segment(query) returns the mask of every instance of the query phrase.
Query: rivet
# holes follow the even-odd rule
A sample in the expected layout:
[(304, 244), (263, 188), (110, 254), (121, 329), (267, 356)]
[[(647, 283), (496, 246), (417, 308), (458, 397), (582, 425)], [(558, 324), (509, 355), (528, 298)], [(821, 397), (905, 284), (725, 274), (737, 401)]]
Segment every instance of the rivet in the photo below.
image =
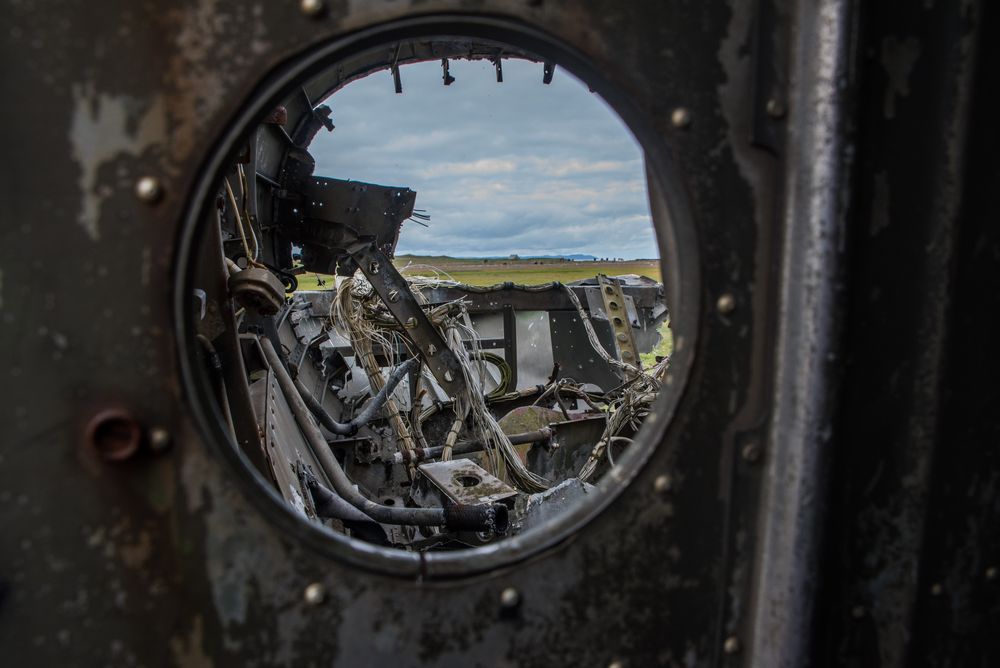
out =
[(991, 566), (986, 569), (985, 574), (986, 579), (991, 581), (997, 579), (998, 575), (1000, 575), (1000, 571), (996, 566)]
[(735, 300), (732, 294), (728, 293), (724, 293), (718, 297), (716, 306), (718, 311), (723, 314), (727, 314), (733, 312), (735, 308)]
[(171, 440), (169, 431), (163, 427), (152, 427), (148, 433), (148, 439), (150, 448), (154, 451), (161, 452), (169, 448)]
[(104, 459), (110, 461), (122, 461), (131, 457), (138, 451), (141, 439), (141, 430), (139, 424), (128, 412), (118, 409), (110, 409), (101, 412), (94, 416), (87, 427), (86, 438), (89, 445)]
[(785, 108), (781, 101), (776, 98), (770, 98), (766, 104), (766, 111), (771, 118), (778, 119), (783, 118), (785, 114)]
[(857, 605), (852, 608), (851, 612), (851, 616), (856, 619), (864, 618), (867, 612), (865, 608), (861, 605)]
[(305, 16), (317, 17), (322, 14), (325, 8), (323, 0), (300, 0), (300, 9)]
[(444, 379), (448, 382), (452, 382), (453, 380), (453, 376), (451, 372), (446, 370), (444, 373)]
[(943, 592), (943, 586), (939, 583), (934, 583), (930, 588), (930, 592), (932, 596), (940, 596)]
[(671, 115), (671, 122), (674, 127), (679, 128), (685, 128), (689, 126), (691, 122), (691, 115), (688, 109), (683, 107), (679, 107), (674, 109)]
[(325, 588), (321, 583), (315, 582), (310, 584), (305, 588), (303, 596), (305, 603), (312, 606), (316, 606), (322, 603), (325, 599)]
[(516, 607), (520, 604), (521, 598), (519, 591), (513, 587), (507, 587), (501, 591), (500, 598), (500, 605), (505, 609), (512, 609)]
[(671, 491), (673, 487), (673, 482), (671, 477), (665, 473), (656, 477), (653, 484), (655, 492), (662, 494)]
[(152, 176), (143, 176), (136, 181), (135, 186), (135, 194), (140, 201), (151, 204), (156, 202), (161, 198), (163, 190), (161, 185), (158, 179)]
[(755, 441), (751, 441), (743, 446), (741, 453), (742, 458), (746, 461), (752, 463), (756, 462), (760, 459), (761, 453), (761, 446)]
[(724, 642), (723, 649), (726, 654), (734, 654), (740, 651), (741, 645), (739, 638), (733, 635), (726, 638)]
[(618, 660), (614, 660), (608, 664), (608, 668), (624, 668), (624, 664), (622, 661)]

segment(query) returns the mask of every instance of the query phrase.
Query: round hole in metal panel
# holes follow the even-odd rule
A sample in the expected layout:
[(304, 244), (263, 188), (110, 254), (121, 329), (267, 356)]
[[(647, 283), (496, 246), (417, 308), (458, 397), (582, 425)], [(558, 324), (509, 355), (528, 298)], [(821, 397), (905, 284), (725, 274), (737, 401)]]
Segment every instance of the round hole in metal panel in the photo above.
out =
[[(528, 557), (561, 541), (599, 513), (635, 476), (662, 436), (690, 363), (685, 350), (655, 356), (658, 334), (694, 336), (697, 278), (690, 220), (669, 161), (652, 124), (588, 60), (532, 29), (494, 19), (427, 17), (371, 29), (313, 50), (267, 78), (239, 112), (214, 153), (191, 201), (191, 217), (180, 244), (176, 308), (181, 359), (192, 409), (209, 440), (235, 465), (247, 492), (274, 521), (312, 545), (362, 567), (405, 576), (451, 576), (475, 573)], [(433, 230), (413, 188), (354, 179), (351, 173), (321, 174), (317, 164), (359, 165), (364, 160), (333, 161), (321, 153), (317, 133), (334, 130), (339, 90), (379, 72), (394, 95), (419, 82), (429, 61), (440, 71), (440, 85), (458, 90), (463, 77), (488, 72), (500, 82), (534, 63), (542, 86), (572, 71), (619, 131), (628, 126), (642, 148), (656, 228), (656, 280), (607, 277), (596, 262), (592, 278), (574, 282), (519, 281), (512, 254), (465, 258), (466, 280), (403, 270), (419, 261), (394, 257), (409, 228)], [(517, 153), (471, 159), (420, 158), (419, 146), (433, 146), (434, 118), (426, 131), (352, 147), (391, 176), (394, 161), (421, 159), (424, 173), (482, 188), (469, 174), (501, 175), (539, 157)], [(533, 251), (534, 271), (590, 271), (577, 260)], [(472, 105), (468, 127), (445, 126), (460, 141), (469, 141), (469, 127), (490, 125)], [(614, 170), (614, 165), (566, 161), (580, 174)], [(475, 285), (484, 268), (506, 274), (494, 285)], [(462, 242), (461, 234), (442, 224), (443, 244)], [(362, 124), (373, 120), (378, 104), (368, 111), (347, 116)], [(517, 344), (541, 348), (543, 355), (518, 356)], [(461, 70), (455, 60), (466, 59), (479, 69)], [(350, 147), (350, 128), (336, 128)], [(547, 337), (524, 334), (536, 325)]]

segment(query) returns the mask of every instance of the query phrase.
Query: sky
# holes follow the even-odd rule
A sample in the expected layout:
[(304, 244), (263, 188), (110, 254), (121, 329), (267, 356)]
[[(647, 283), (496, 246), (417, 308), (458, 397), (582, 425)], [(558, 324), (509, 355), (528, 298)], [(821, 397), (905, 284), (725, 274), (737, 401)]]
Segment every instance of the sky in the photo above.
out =
[(442, 85), (440, 61), (403, 66), (400, 70), (404, 94), (395, 95), (391, 74), (384, 70), (348, 85), (326, 100), (336, 127), (333, 132), (320, 131), (309, 148), (316, 159), (315, 175), (411, 188), (417, 192), (415, 207), (431, 215), (428, 229), (410, 220), (403, 225), (396, 253), (466, 257), (587, 254), (599, 257), (658, 258), (649, 210), (641, 149), (617, 115), (595, 94), (564, 70), (557, 68), (551, 84), (542, 84), (542, 64), (510, 59), (503, 62), (504, 81), (497, 84), (492, 63), (479, 61), (450, 61), (450, 73), (457, 80), (449, 86)]

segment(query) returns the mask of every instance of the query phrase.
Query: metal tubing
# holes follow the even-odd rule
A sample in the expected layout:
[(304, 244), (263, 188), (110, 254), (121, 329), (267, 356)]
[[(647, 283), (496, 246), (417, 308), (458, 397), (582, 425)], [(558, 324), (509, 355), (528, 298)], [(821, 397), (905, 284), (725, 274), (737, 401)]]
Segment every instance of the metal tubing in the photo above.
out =
[(260, 344), (268, 363), (275, 375), (298, 424), (338, 495), (376, 522), (395, 525), (444, 526), (454, 529), (467, 529), (473, 523), (477, 529), (492, 530), (496, 522), (497, 508), (488, 505), (456, 508), (410, 508), (385, 506), (374, 502), (363, 496), (348, 477), (332, 453), (317, 425), (311, 420), (309, 412), (291, 377), (269, 339), (260, 336)]
[[(418, 448), (408, 451), (394, 453), (393, 462), (397, 464), (424, 461), (440, 457), (445, 446), (431, 446), (426, 448)], [(536, 431), (510, 435), (509, 439), (512, 445), (517, 445), (547, 441), (552, 436), (552, 430), (546, 427)], [(453, 455), (469, 454), (483, 451), (486, 447), (483, 443), (476, 441), (463, 441), (456, 444), (453, 449)]]
[(368, 405), (353, 419), (345, 424), (335, 421), (302, 383), (297, 378), (294, 380), (295, 386), (310, 411), (330, 433), (348, 436), (354, 435), (361, 427), (365, 426), (384, 405), (390, 395), (406, 375), (420, 362), (418, 358), (411, 358), (394, 369), (385, 384)]

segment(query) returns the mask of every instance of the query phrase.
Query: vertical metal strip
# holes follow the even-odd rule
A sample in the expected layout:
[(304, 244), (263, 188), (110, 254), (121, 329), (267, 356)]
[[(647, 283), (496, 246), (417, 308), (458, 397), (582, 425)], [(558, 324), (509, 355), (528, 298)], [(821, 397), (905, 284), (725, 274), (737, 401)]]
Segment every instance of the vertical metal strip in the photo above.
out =
[(797, 7), (790, 107), (791, 114), (787, 147), (785, 217), (776, 363), (776, 386), (759, 528), (760, 541), (753, 598), (753, 628), (749, 651), (750, 664), (775, 668), (807, 665), (809, 656), (815, 589), (826, 494), (826, 465), (830, 443), (829, 427), (836, 380), (831, 370), (837, 326), (837, 279), (843, 246), (847, 163), (845, 156), (845, 108), (848, 103), (852, 3), (847, 0), (820, 0), (815, 3), (801, 2)]

